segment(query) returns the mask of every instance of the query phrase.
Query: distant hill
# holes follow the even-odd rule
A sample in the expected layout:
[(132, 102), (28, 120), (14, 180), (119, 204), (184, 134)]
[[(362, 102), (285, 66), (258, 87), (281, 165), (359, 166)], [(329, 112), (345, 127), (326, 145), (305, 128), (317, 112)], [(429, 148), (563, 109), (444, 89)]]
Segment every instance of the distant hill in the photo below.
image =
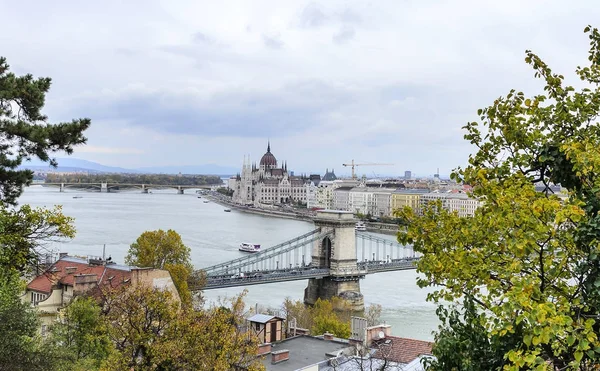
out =
[(54, 169), (47, 164), (38, 160), (33, 160), (30, 162), (23, 163), (21, 167), (36, 170), (51, 170), (61, 172), (65, 172), (76, 171), (70, 169), (80, 169), (77, 171), (88, 171), (104, 173), (138, 173), (139, 171), (117, 167), (112, 167), (103, 165), (90, 161), (73, 158), (57, 158), (58, 168)]
[(74, 158), (57, 158), (58, 166), (56, 169), (52, 168), (46, 163), (36, 160), (22, 164), (21, 168), (29, 169), (39, 171), (70, 172), (83, 171), (98, 173), (138, 173), (161, 174), (176, 174), (180, 173), (185, 174), (226, 175), (236, 174), (239, 169), (211, 164), (202, 165), (182, 166), (142, 167), (144, 168), (130, 169), (107, 166), (95, 162)]
[(235, 174), (240, 170), (232, 167), (227, 167), (211, 164), (205, 164), (207, 165), (177, 166), (149, 167), (144, 167), (136, 169), (137, 171), (145, 173), (172, 174), (176, 174), (180, 172), (184, 174), (230, 175)]

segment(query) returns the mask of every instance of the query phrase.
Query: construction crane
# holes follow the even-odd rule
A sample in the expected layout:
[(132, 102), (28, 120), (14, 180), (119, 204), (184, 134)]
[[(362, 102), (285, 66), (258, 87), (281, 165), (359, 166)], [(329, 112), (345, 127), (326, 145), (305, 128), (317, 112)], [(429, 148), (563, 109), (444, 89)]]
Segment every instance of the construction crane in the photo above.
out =
[(352, 179), (356, 179), (355, 168), (355, 166), (388, 166), (393, 165), (395, 164), (387, 163), (359, 163), (361, 164), (355, 163), (353, 159), (350, 164), (342, 164), (342, 166), (346, 167), (350, 166), (352, 171)]

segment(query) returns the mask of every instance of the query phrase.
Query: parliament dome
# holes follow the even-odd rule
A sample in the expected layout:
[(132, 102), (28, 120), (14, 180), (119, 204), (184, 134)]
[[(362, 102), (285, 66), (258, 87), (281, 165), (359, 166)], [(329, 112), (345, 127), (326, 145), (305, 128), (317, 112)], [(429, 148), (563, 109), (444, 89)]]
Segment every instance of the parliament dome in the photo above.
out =
[(270, 168), (276, 168), (277, 166), (277, 161), (274, 155), (271, 153), (270, 148), (270, 143), (269, 143), (267, 148), (267, 152), (263, 155), (260, 161), (260, 166), (264, 166)]

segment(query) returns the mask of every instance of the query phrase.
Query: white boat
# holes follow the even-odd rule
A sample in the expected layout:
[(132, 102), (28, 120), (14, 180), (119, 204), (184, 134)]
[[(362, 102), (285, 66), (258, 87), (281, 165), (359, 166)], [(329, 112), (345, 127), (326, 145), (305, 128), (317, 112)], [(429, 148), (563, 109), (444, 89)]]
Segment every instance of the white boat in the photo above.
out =
[(204, 200), (203, 203), (209, 203), (209, 201), (208, 200)]
[(241, 243), (239, 249), (241, 251), (253, 253), (260, 252), (260, 246), (259, 244)]
[(365, 226), (364, 222), (357, 222), (355, 228), (356, 231), (366, 231), (366, 224)]

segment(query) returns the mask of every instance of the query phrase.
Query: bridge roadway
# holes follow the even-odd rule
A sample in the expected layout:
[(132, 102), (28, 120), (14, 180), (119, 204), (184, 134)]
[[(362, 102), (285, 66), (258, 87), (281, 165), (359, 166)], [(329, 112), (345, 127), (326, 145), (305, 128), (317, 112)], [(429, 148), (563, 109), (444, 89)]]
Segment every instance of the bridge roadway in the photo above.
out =
[(148, 193), (148, 190), (153, 189), (174, 189), (178, 190), (179, 194), (183, 194), (185, 189), (202, 189), (207, 190), (212, 189), (213, 185), (185, 185), (163, 184), (153, 184), (131, 183), (113, 183), (109, 182), (95, 183), (71, 183), (67, 182), (63, 183), (58, 183), (41, 183), (42, 186), (52, 186), (59, 187), (62, 193), (65, 188), (88, 189), (96, 189), (102, 192), (109, 192), (112, 190), (139, 188), (144, 193)]
[[(309, 266), (274, 270), (259, 271), (225, 274), (214, 276), (207, 276), (207, 281), (204, 290), (272, 283), (301, 280), (313, 278), (322, 278), (331, 276), (329, 269), (313, 267)], [(340, 275), (334, 276), (337, 280), (342, 281), (349, 279), (364, 278), (365, 275), (383, 272), (414, 269), (419, 258), (413, 257), (397, 259), (387, 261), (360, 261), (357, 263), (359, 270), (357, 271), (346, 272)]]

